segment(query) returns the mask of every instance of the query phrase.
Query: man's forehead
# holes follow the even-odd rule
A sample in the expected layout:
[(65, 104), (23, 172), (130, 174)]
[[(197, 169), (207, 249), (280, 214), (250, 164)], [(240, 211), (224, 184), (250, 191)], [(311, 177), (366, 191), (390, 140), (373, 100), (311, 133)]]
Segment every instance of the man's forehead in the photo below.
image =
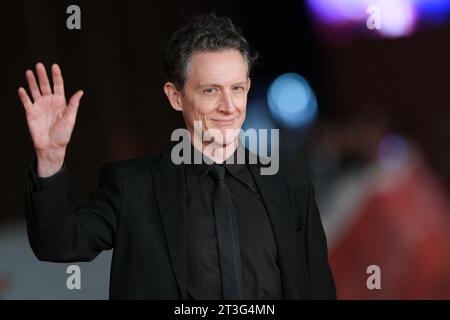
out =
[(241, 54), (236, 50), (226, 50), (228, 51), (214, 52), (198, 53), (192, 56), (188, 74), (188, 79), (195, 83), (196, 86), (201, 85), (229, 85), (245, 83), (247, 80), (247, 65)]
[(195, 72), (202, 72), (227, 71), (236, 71), (241, 69), (246, 71), (247, 65), (242, 55), (236, 50), (226, 50), (228, 51), (212, 52), (207, 52), (195, 53), (190, 59), (189, 63), (189, 67)]

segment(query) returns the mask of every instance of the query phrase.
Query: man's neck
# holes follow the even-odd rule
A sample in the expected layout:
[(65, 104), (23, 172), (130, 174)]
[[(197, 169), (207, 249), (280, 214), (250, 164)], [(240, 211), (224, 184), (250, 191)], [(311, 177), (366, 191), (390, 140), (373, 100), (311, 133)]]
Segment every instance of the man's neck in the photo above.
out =
[(191, 142), (194, 148), (201, 152), (203, 156), (205, 156), (212, 160), (215, 163), (224, 163), (227, 159), (233, 155), (236, 150), (238, 146), (238, 139), (237, 137), (230, 143), (225, 145), (212, 142), (206, 142), (198, 140), (192, 139), (191, 138)]

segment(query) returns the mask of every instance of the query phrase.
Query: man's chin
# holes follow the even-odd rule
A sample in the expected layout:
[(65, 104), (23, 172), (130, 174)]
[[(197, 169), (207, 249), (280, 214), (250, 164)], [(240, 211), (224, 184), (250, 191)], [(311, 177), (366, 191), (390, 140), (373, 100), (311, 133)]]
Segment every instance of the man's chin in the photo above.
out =
[(224, 128), (225, 127), (220, 128), (216, 127), (211, 127), (209, 128), (203, 132), (203, 137), (204, 141), (213, 141), (217, 143), (228, 144), (234, 141), (239, 134), (240, 130), (239, 128), (230, 127)]

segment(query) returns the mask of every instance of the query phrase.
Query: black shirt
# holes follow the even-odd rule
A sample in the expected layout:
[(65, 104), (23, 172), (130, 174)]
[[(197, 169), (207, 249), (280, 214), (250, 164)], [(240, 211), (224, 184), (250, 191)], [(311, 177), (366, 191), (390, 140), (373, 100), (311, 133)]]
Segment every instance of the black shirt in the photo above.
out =
[[(238, 224), (241, 259), (243, 299), (282, 299), (280, 272), (277, 259), (277, 248), (270, 221), (262, 200), (253, 180), (252, 174), (246, 164), (224, 164), (227, 170), (225, 179), (230, 193)], [(213, 206), (214, 179), (208, 174), (213, 165), (203, 164), (184, 165), (185, 171), (187, 191), (188, 249), (188, 293), (192, 299), (222, 299), (222, 291)]]

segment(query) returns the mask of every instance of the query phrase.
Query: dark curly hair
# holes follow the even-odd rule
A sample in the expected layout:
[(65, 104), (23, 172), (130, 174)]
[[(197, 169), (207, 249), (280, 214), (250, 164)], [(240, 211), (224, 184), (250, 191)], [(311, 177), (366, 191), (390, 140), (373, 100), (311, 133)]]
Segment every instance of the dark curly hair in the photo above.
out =
[(234, 25), (230, 18), (226, 17), (218, 17), (213, 13), (202, 15), (191, 16), (186, 18), (187, 22), (176, 31), (170, 38), (162, 52), (162, 65), (164, 76), (166, 81), (174, 83), (177, 89), (181, 90), (184, 86), (189, 68), (190, 57), (196, 52), (217, 52), (229, 49), (237, 49), (242, 55), (247, 64), (249, 74), (258, 57), (258, 53), (252, 51), (247, 41), (242, 34), (240, 29)]

